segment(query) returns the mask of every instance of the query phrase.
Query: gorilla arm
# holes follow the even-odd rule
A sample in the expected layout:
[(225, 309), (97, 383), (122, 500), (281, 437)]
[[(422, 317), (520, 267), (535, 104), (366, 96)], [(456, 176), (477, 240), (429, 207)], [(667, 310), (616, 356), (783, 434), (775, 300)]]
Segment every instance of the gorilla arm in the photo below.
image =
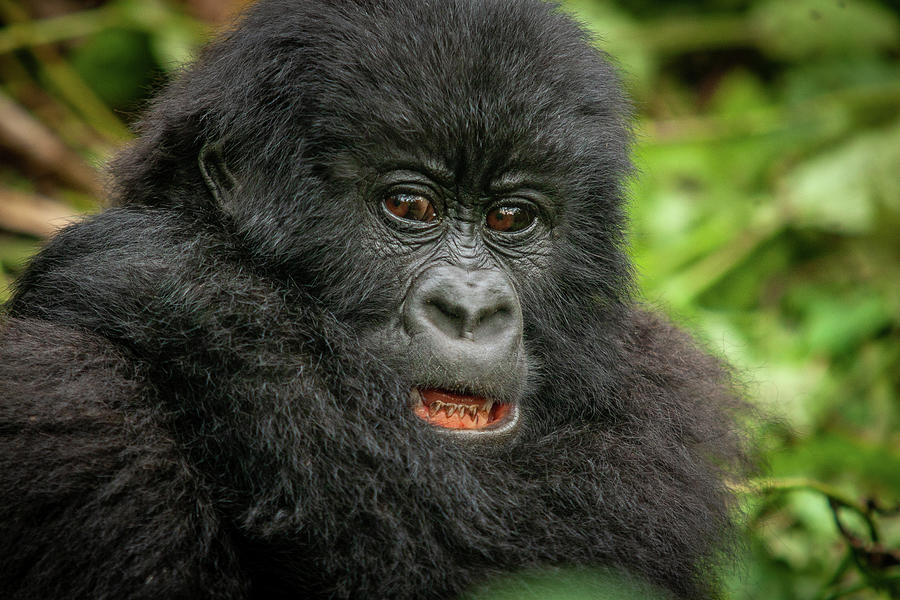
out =
[(195, 476), (159, 425), (163, 417), (135, 399), (153, 392), (142, 386), (140, 369), (110, 343), (86, 332), (32, 319), (8, 319), (0, 332), (0, 497), (7, 512), (0, 521), (0, 555), (5, 558), (0, 574), (0, 594), (5, 598), (243, 598), (245, 586), (227, 540)]

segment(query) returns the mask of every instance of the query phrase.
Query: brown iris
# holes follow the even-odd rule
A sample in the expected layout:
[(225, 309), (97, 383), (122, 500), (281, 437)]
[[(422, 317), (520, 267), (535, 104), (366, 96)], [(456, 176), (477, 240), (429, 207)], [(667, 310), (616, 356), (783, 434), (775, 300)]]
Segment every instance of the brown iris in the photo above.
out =
[(499, 206), (489, 211), (486, 218), (486, 224), (490, 229), (501, 232), (514, 232), (522, 230), (531, 225), (535, 217), (533, 211), (525, 207), (515, 206)]
[(434, 220), (435, 216), (435, 211), (433, 205), (428, 199), (421, 195), (405, 193), (396, 193), (385, 198), (384, 203), (385, 208), (392, 214), (400, 218), (413, 221), (424, 222), (430, 222)]

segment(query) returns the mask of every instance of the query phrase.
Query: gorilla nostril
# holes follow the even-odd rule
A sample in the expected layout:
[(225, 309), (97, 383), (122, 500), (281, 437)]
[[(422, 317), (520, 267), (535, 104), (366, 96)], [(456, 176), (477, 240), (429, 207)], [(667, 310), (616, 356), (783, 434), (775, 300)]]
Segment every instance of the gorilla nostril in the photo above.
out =
[(478, 315), (473, 325), (472, 329), (482, 335), (495, 335), (509, 328), (512, 321), (512, 312), (507, 306), (493, 306), (483, 309)]
[(439, 313), (450, 319), (461, 319), (464, 315), (464, 309), (459, 306), (455, 306), (445, 299), (438, 296), (425, 299), (426, 310), (438, 312)]
[(459, 335), (462, 325), (465, 320), (464, 314), (460, 307), (453, 305), (444, 299), (437, 297), (426, 298), (423, 306), (424, 318), (438, 329), (448, 336), (454, 337)]

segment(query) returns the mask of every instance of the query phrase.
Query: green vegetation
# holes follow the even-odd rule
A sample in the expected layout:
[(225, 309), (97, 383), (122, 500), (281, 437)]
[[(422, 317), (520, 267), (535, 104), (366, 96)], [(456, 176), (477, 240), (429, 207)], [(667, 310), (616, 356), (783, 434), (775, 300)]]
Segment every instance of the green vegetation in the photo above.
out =
[[(810, 599), (900, 597), (900, 183), (900, 2), (868, 0), (570, 0), (564, 4), (600, 36), (600, 44), (618, 61), (635, 101), (638, 175), (632, 185), (633, 250), (646, 299), (698, 333), (711, 349), (736, 364), (754, 401), (774, 418), (757, 432), (761, 458), (770, 465), (765, 478), (743, 488), (748, 545), (727, 576), (727, 598)], [(59, 211), (95, 208), (100, 186), (93, 171), (127, 136), (125, 126), (149, 94), (195, 51), (211, 27), (188, 15), (194, 3), (133, 0), (58, 3), (85, 8), (64, 14), (41, 14), (37, 2), (0, 1), (0, 182), (0, 287), (12, 279)], [(540, 597), (582, 598), (584, 573), (574, 573)], [(25, 120), (33, 131), (23, 139), (2, 124)], [(546, 577), (532, 585), (548, 586)]]
[(633, 186), (634, 249), (646, 298), (698, 332), (711, 347), (738, 366), (756, 403), (779, 420), (760, 433), (761, 453), (770, 466), (769, 479), (746, 491), (749, 554), (729, 585), (731, 598), (883, 598), (900, 596), (900, 518), (893, 517), (900, 500), (900, 74), (900, 15), (895, 4), (832, 0), (674, 2), (660, 12), (658, 3), (582, 1), (570, 3), (605, 41), (604, 47), (620, 59), (639, 114), (637, 163), (641, 171)]

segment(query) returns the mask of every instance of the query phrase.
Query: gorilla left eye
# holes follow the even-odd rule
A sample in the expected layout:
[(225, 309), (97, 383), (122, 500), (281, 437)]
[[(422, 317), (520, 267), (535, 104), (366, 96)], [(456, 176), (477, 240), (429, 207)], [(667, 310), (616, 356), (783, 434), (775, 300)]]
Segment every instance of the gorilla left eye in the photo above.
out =
[(425, 197), (417, 194), (401, 193), (394, 193), (384, 199), (384, 206), (388, 212), (402, 219), (427, 223), (433, 221), (435, 217), (435, 212), (433, 204)]
[(526, 229), (532, 224), (536, 217), (534, 211), (527, 207), (515, 206), (500, 206), (489, 211), (486, 217), (486, 225), (491, 229), (500, 232), (514, 232)]

